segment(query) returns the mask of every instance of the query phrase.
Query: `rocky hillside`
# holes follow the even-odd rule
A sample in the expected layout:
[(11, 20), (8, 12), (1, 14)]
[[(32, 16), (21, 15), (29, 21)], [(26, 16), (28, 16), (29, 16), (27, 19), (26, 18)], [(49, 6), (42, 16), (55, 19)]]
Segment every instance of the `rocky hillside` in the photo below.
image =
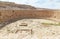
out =
[(20, 4), (16, 4), (12, 2), (0, 2), (0, 10), (3, 9), (3, 10), (6, 9), (10, 10), (11, 9), (15, 10), (26, 9), (36, 9), (36, 8), (29, 5)]

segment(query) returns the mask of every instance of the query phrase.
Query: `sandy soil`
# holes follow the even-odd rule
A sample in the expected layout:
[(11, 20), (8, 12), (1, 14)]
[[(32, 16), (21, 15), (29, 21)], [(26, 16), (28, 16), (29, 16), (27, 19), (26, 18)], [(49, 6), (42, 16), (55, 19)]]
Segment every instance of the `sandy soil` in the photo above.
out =
[(41, 24), (44, 22), (51, 23), (59, 23), (54, 21), (42, 19), (23, 19), (18, 21), (17, 21), (13, 23), (6, 25), (4, 28), (0, 29), (0, 39), (60, 39), (60, 26), (49, 25), (45, 25)]

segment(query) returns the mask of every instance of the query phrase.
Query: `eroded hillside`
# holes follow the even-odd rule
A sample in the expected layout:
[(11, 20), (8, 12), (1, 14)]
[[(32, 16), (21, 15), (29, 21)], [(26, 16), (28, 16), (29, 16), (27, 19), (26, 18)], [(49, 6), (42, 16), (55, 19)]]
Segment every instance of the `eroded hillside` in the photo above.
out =
[(17, 10), (28, 9), (37, 9), (34, 7), (29, 5), (21, 4), (16, 4), (13, 2), (2, 2), (1, 0), (0, 5), (0, 10)]

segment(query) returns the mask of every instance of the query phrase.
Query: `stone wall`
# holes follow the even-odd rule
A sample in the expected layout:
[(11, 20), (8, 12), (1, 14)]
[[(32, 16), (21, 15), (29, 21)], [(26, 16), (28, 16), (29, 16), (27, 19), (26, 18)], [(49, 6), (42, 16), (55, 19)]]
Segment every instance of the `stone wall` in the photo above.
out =
[(0, 22), (8, 21), (12, 21), (13, 19), (13, 21), (18, 19), (31, 18), (43, 18), (44, 19), (53, 17), (54, 13), (53, 11), (49, 10), (0, 10)]

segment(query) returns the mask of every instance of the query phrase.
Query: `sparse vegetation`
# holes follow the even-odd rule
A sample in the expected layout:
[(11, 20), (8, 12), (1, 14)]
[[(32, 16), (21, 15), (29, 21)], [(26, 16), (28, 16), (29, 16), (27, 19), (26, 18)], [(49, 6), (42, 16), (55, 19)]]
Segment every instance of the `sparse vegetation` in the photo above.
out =
[(60, 26), (60, 21), (57, 25), (57, 23), (43, 23), (41, 24), (47, 25), (51, 25)]

